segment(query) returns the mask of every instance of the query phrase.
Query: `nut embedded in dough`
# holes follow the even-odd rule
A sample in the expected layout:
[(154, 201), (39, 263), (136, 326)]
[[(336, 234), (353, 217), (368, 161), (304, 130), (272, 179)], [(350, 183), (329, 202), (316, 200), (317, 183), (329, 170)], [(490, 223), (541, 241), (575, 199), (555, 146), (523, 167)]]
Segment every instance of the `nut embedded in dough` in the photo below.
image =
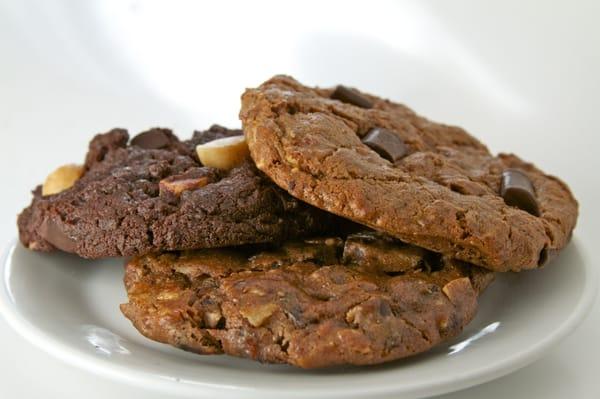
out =
[(191, 178), (176, 180), (164, 179), (159, 182), (159, 189), (161, 193), (168, 192), (178, 197), (182, 192), (187, 191), (198, 189), (207, 185), (209, 181), (208, 177), (203, 176), (198, 178)]
[(56, 169), (48, 175), (42, 187), (42, 195), (46, 196), (59, 193), (73, 186), (76, 181), (82, 176), (84, 170), (82, 165), (68, 164)]
[(249, 156), (249, 150), (244, 136), (235, 136), (215, 140), (205, 144), (199, 145), (196, 148), (197, 155), (203, 165), (220, 169), (227, 170), (231, 169), (240, 164)]
[(260, 327), (277, 309), (277, 305), (270, 303), (266, 304), (253, 307), (246, 307), (241, 309), (240, 312), (248, 321), (251, 325), (255, 327)]

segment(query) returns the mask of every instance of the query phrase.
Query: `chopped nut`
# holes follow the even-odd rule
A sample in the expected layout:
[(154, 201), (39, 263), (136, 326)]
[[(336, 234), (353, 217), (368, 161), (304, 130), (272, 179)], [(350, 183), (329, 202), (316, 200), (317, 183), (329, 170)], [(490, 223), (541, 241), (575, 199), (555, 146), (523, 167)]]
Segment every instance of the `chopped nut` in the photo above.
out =
[(31, 250), (38, 251), (36, 250), (41, 250), (42, 247), (39, 242), (35, 241), (31, 241), (33, 242), (30, 242), (27, 248)]
[(265, 296), (266, 293), (261, 289), (260, 288), (252, 287), (248, 292), (248, 293), (259, 296)]
[(360, 306), (355, 306), (349, 310), (346, 314), (346, 320), (349, 324), (354, 325), (360, 325), (363, 320), (363, 308)]
[(42, 195), (45, 196), (59, 193), (71, 187), (80, 178), (84, 170), (82, 165), (69, 164), (68, 165), (64, 165), (58, 168), (48, 175), (42, 187)]
[(178, 180), (174, 180), (164, 179), (159, 182), (159, 189), (161, 194), (167, 192), (177, 196), (179, 196), (182, 192), (194, 190), (206, 186), (209, 181), (208, 177), (204, 176), (197, 178), (190, 178)]
[(178, 299), (180, 296), (179, 291), (171, 291), (165, 290), (158, 294), (156, 298), (159, 300), (171, 300)]
[(459, 303), (469, 293), (473, 291), (473, 289), (469, 278), (463, 277), (452, 280), (443, 286), (442, 291), (448, 298), (453, 304)]
[(444, 331), (447, 330), (448, 326), (448, 319), (445, 315), (441, 320), (438, 321), (438, 328), (440, 331)]
[(336, 246), (340, 244), (341, 240), (338, 238), (327, 238), (325, 241), (325, 245), (330, 246)]
[(247, 307), (240, 309), (240, 313), (246, 318), (251, 325), (255, 327), (259, 327), (274, 313), (277, 308), (277, 305), (270, 303), (268, 304), (260, 305), (256, 307)]
[(214, 328), (218, 325), (222, 318), (223, 317), (221, 313), (218, 309), (215, 309), (204, 313), (204, 321), (206, 325), (210, 328)]
[(196, 151), (199, 159), (204, 166), (212, 167), (225, 170), (229, 170), (242, 163), (249, 156), (249, 150), (244, 136), (235, 136), (216, 140), (197, 146)]
[(289, 165), (293, 167), (293, 169), (298, 169), (298, 163), (296, 158), (292, 156), (288, 155), (285, 158), (285, 159)]

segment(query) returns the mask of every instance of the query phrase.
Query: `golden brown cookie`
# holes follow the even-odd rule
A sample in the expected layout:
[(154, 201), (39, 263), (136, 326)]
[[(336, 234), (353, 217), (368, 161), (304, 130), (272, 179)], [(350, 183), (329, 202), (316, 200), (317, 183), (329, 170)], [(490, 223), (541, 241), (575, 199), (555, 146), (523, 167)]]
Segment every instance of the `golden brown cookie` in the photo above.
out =
[(493, 156), (483, 144), (460, 128), (432, 122), (420, 116), (405, 106), (348, 88), (324, 89), (306, 87), (289, 77), (276, 76), (255, 89), (248, 89), (242, 97), (241, 117), (252, 157), (259, 168), (281, 187), (297, 198), (320, 208), (389, 234), (409, 243), (497, 271), (532, 269), (544, 264), (568, 243), (578, 215), (578, 205), (566, 184), (513, 155), (505, 154)]
[(201, 354), (227, 354), (272, 363), (286, 363), (305, 368), (313, 368), (347, 364), (358, 365), (378, 364), (420, 353), (449, 338), (456, 336), (473, 317), (477, 307), (477, 297), (493, 278), (493, 273), (371, 232), (353, 234), (345, 238), (333, 237), (288, 242), (278, 248), (266, 249), (255, 246), (232, 249), (216, 249), (142, 256), (132, 259), (126, 266), (125, 283), (129, 301), (120, 308), (139, 331), (148, 338)]

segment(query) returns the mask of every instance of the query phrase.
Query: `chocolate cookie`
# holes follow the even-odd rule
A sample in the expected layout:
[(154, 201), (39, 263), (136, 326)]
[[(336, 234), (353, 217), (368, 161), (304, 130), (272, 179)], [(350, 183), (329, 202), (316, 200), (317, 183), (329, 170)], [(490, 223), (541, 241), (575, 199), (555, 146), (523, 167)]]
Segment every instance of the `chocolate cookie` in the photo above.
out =
[(352, 234), (345, 239), (335, 237), (288, 242), (278, 248), (267, 250), (255, 246), (233, 249), (214, 249), (144, 256), (132, 259), (126, 266), (125, 282), (129, 301), (120, 308), (139, 331), (148, 338), (201, 354), (227, 354), (272, 363), (286, 363), (305, 368), (314, 368), (346, 364), (365, 365), (381, 363), (413, 355), (425, 351), (443, 340), (456, 336), (475, 314), (478, 296), (493, 278), (492, 272), (372, 233)]
[(32, 204), (17, 218), (21, 242), (28, 248), (43, 251), (58, 249), (88, 258), (137, 255), (154, 251), (229, 246), (249, 243), (272, 242), (305, 235), (321, 233), (332, 224), (332, 216), (296, 200), (273, 184), (248, 161), (232, 170), (224, 171), (202, 166), (195, 152), (195, 146), (219, 138), (241, 135), (242, 131), (213, 126), (208, 131), (195, 133), (191, 140), (181, 142), (167, 129), (153, 129), (136, 136), (128, 143), (128, 133), (120, 128), (98, 135), (91, 141), (81, 176), (71, 188), (54, 195), (42, 195), (40, 186), (35, 190)]
[(287, 76), (276, 76), (255, 89), (248, 89), (242, 97), (241, 117), (251, 154), (259, 169), (294, 196), (313, 205), (392, 235), (406, 242), (497, 271), (531, 269), (542, 265), (568, 243), (577, 218), (578, 205), (565, 183), (511, 154), (492, 155), (484, 145), (460, 128), (431, 122), (402, 105), (341, 86), (334, 89), (308, 88)]

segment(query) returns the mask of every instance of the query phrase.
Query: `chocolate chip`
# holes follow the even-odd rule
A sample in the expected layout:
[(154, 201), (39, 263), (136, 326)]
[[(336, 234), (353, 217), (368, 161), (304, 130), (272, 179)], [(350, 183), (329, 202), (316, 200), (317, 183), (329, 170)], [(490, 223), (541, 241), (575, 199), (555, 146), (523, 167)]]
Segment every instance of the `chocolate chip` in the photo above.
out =
[(329, 98), (331, 98), (363, 108), (372, 108), (373, 104), (370, 100), (356, 91), (350, 88), (340, 85), (339, 84)]
[(55, 247), (60, 250), (67, 252), (75, 252), (77, 244), (66, 232), (64, 232), (60, 225), (50, 218), (46, 218), (42, 223), (40, 227), (40, 235), (47, 241)]
[(533, 186), (527, 175), (521, 171), (516, 169), (507, 169), (502, 174), (500, 193), (507, 205), (517, 207), (535, 216), (539, 216), (540, 213)]
[(343, 249), (342, 262), (347, 265), (352, 265), (360, 267), (365, 270), (384, 272), (389, 275), (399, 275), (405, 272), (416, 269), (422, 264), (425, 252), (422, 248), (400, 244), (394, 240), (389, 240), (379, 235), (366, 233), (349, 234), (346, 240)]
[(362, 140), (364, 143), (381, 156), (391, 162), (394, 162), (406, 155), (407, 151), (406, 147), (402, 139), (396, 133), (384, 128), (372, 128)]
[(141, 133), (136, 136), (131, 140), (131, 144), (145, 149), (157, 149), (166, 148), (170, 145), (174, 138), (173, 134), (167, 129), (154, 129)]

